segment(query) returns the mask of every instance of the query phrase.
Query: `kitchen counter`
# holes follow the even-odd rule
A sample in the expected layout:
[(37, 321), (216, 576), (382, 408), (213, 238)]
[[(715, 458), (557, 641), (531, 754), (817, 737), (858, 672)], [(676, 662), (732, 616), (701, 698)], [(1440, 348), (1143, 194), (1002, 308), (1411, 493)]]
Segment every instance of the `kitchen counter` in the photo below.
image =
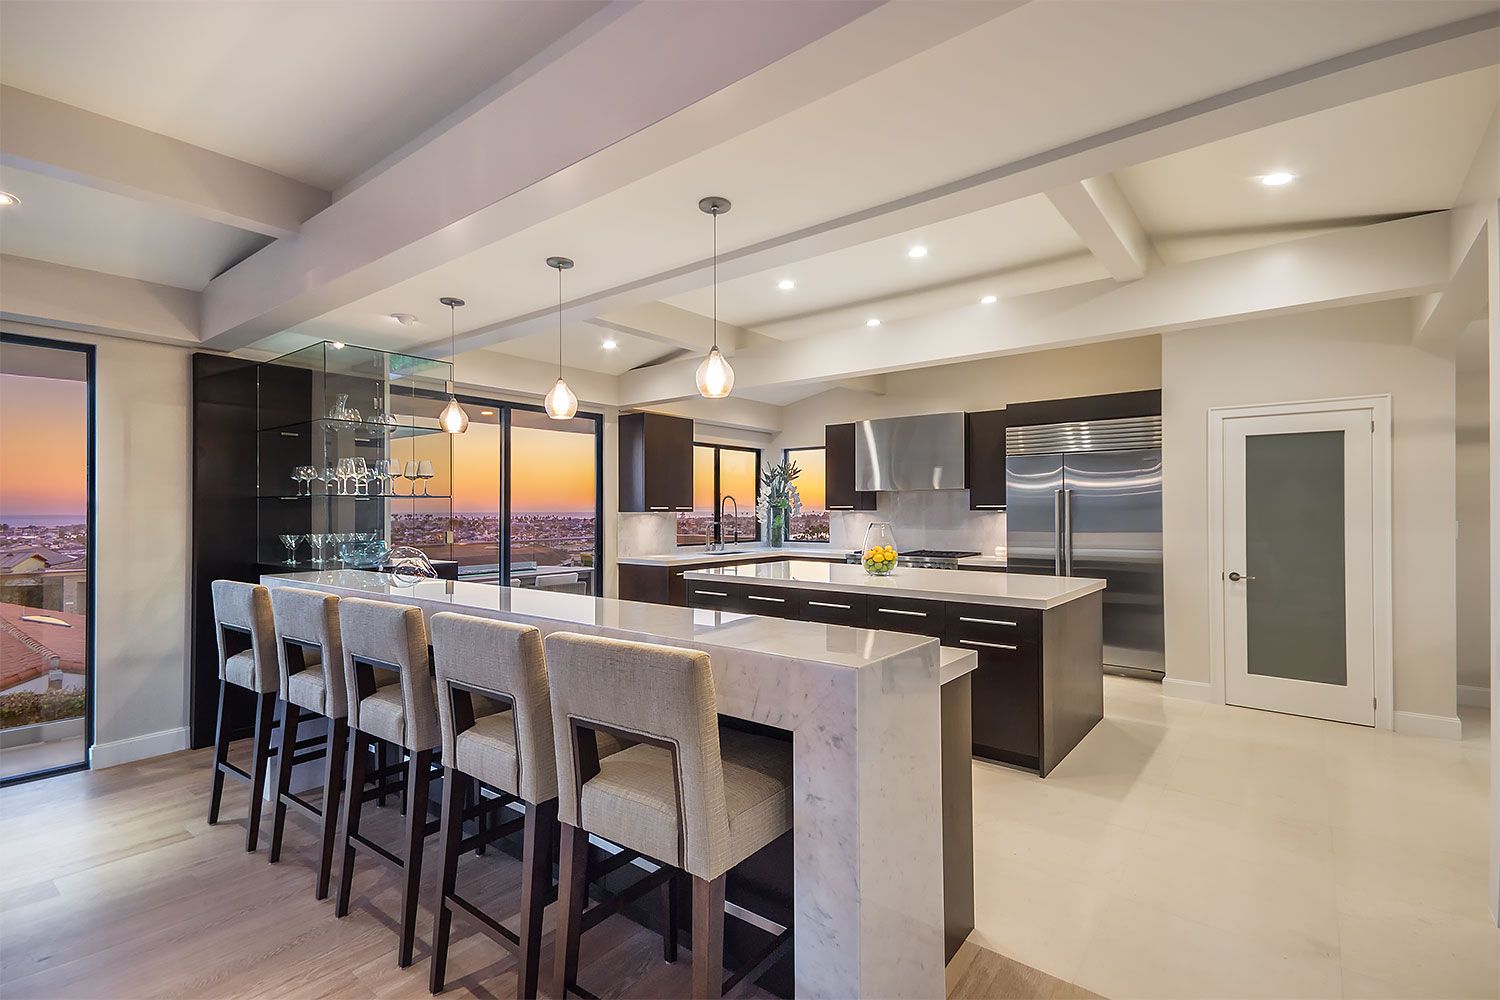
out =
[(926, 569), (898, 566), (889, 577), (870, 576), (860, 565), (794, 559), (756, 564), (719, 566), (687, 571), (685, 579), (697, 581), (731, 580), (742, 585), (830, 591), (884, 596), (957, 601), (1047, 610), (1105, 590), (1104, 580), (959, 570)]
[(616, 561), (622, 565), (649, 566), (672, 566), (740, 563), (776, 557), (842, 562), (851, 550), (831, 548), (828, 544), (804, 543), (787, 545), (775, 548), (759, 543), (748, 543), (737, 545), (732, 544), (728, 552), (711, 553), (699, 547), (686, 547), (678, 551), (656, 555), (620, 557)]
[[(387, 574), (341, 570), (268, 574), (261, 579), (268, 587), (293, 586), (420, 607), (425, 616), (446, 610), (535, 625), (544, 633), (561, 630), (702, 649), (710, 654), (719, 713), (788, 732), (794, 757), (791, 904), (793, 918), (795, 995), (810, 997), (933, 997), (944, 995), (945, 939), (945, 785), (955, 779), (942, 746), (943, 691), (967, 692), (969, 661), (960, 650), (946, 655), (931, 637), (460, 581), (428, 580), (400, 587)], [(970, 830), (968, 816), (953, 830)]]

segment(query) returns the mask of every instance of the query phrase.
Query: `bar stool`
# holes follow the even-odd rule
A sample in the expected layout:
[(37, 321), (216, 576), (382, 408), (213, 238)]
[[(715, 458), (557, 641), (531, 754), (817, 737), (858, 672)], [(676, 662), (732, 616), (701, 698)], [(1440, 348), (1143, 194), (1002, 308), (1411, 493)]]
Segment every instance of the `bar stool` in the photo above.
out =
[[(287, 587), (272, 590), (280, 687), (284, 703), (269, 861), (279, 862), (288, 804), (321, 821), (321, 840), (315, 896), (320, 901), (328, 896), (348, 736), (347, 716), (349, 707), (345, 683), (337, 596), (309, 590)], [(296, 795), (290, 788), (293, 766), (321, 758), (326, 760), (322, 806), (316, 806)], [(297, 740), (299, 726), (307, 715), (325, 718), (328, 729), (320, 750), (302, 757), (296, 755), (304, 748)], [(314, 748), (321, 741), (310, 741)]]
[[(271, 744), (278, 688), (278, 672), (272, 604), (266, 587), (232, 580), (215, 580), (211, 586), (219, 659), (219, 691), (212, 787), (208, 819), (210, 826), (218, 822), (225, 773), (247, 781), (251, 786), (246, 852), (253, 852), (257, 846), (265, 781), (270, 759), (276, 753)], [(230, 684), (252, 691), (256, 699), (251, 772), (247, 772), (227, 760), (231, 737), (226, 721), (226, 698)]]
[[(439, 829), (438, 821), (427, 822), (427, 809), (433, 757), (440, 738), (426, 630), (420, 608), (357, 598), (344, 598), (339, 603), (340, 631), (343, 643), (345, 684), (349, 700), (348, 721), (351, 731), (344, 799), (343, 863), (336, 905), (336, 916), (347, 916), (357, 847), (362, 848), (404, 874), (400, 922), (399, 967), (408, 967), (412, 962), (424, 840)], [(385, 740), (405, 749), (409, 755), (406, 777), (406, 840), (401, 854), (392, 852), (359, 833), (362, 804), (381, 790), (365, 791), (366, 747), (371, 739)]]
[[(701, 651), (555, 632), (545, 640), (556, 742), (562, 840), (554, 995), (587, 995), (576, 982), (586, 893), (585, 867), (590, 833), (630, 849), (663, 866), (686, 873), (692, 881), (693, 996), (715, 998), (771, 964), (790, 940), (790, 928), (780, 935), (743, 971), (723, 979), (723, 941), (726, 872), (791, 829), (791, 747), (787, 743), (719, 726), (709, 656)], [(596, 734), (602, 732), (639, 742), (601, 759)]]

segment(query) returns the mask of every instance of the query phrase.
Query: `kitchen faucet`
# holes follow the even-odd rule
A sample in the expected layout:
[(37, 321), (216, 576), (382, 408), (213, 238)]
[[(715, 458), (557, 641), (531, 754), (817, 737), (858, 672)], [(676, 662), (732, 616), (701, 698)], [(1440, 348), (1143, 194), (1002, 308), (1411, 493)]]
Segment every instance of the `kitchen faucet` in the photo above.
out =
[(738, 507), (737, 500), (731, 495), (725, 495), (720, 502), (717, 521), (710, 525), (707, 552), (719, 552), (724, 550), (723, 529), (724, 505), (727, 502), (734, 504), (734, 544), (738, 545), (740, 541), (738, 531)]

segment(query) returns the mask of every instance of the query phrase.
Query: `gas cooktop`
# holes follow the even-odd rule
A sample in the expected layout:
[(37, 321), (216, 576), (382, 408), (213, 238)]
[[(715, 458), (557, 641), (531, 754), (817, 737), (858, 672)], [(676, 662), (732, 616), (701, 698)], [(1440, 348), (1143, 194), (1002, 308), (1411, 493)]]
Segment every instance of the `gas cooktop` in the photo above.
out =
[(940, 550), (919, 549), (905, 552), (900, 554), (910, 557), (944, 559), (957, 559), (981, 555), (976, 551)]

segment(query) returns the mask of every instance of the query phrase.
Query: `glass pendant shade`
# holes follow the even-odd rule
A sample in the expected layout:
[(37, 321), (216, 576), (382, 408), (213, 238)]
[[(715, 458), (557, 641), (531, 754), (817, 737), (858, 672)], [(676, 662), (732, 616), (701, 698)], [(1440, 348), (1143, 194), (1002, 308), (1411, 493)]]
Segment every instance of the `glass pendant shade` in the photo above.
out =
[(696, 380), (699, 393), (706, 398), (723, 398), (730, 395), (734, 382), (734, 372), (727, 360), (715, 345), (697, 369)]
[(555, 384), (545, 397), (544, 406), (549, 417), (559, 420), (570, 419), (576, 415), (578, 408), (578, 400), (575, 394), (567, 384), (560, 376)]
[(469, 425), (469, 417), (455, 397), (450, 396), (450, 400), (441, 412), (438, 419), (440, 426), (444, 432), (451, 434), (460, 434), (466, 432)]

